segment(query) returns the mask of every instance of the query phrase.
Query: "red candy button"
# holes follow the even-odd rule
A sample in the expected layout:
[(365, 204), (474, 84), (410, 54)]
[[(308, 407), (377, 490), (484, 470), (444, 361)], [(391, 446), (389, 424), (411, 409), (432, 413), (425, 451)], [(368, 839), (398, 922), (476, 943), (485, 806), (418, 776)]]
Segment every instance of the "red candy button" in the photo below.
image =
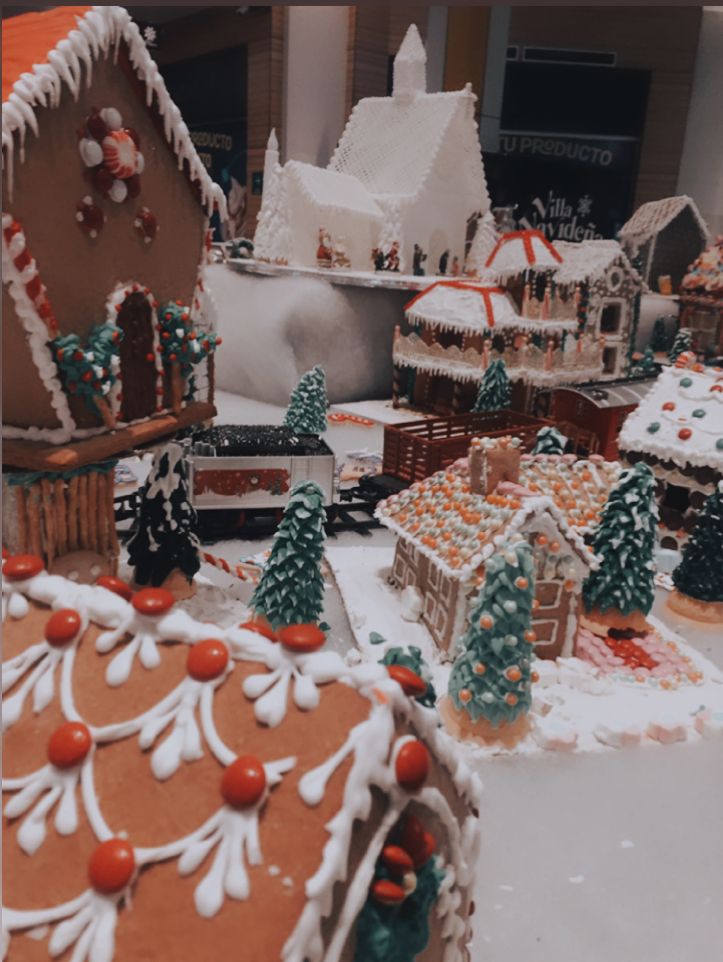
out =
[(406, 894), (403, 888), (397, 884), (387, 879), (378, 879), (373, 884), (371, 888), (372, 897), (378, 902), (385, 905), (397, 905), (404, 901)]
[(278, 631), (278, 639), (285, 647), (297, 653), (308, 653), (316, 651), (326, 643), (326, 637), (324, 633), (316, 624), (298, 624), (290, 625)]
[(92, 739), (89, 729), (83, 724), (79, 722), (67, 722), (60, 725), (49, 738), (47, 746), (47, 755), (50, 762), (57, 768), (66, 769), (76, 766), (85, 759), (92, 745)]
[(219, 677), (228, 665), (229, 653), (225, 643), (218, 639), (207, 639), (199, 642), (190, 649), (187, 659), (187, 672), (194, 680), (205, 682)]
[(427, 685), (420, 676), (410, 669), (401, 665), (388, 665), (387, 670), (390, 677), (400, 685), (405, 693), (413, 698), (424, 694), (427, 689)]
[(401, 787), (409, 791), (414, 791), (421, 787), (427, 777), (429, 770), (429, 754), (423, 743), (415, 739), (404, 743), (397, 754), (395, 765), (395, 772), (397, 781)]
[(95, 584), (108, 590), (118, 595), (127, 601), (131, 601), (133, 595), (133, 591), (129, 585), (121, 579), (117, 577), (109, 575), (105, 575), (100, 577), (96, 580)]
[(662, 406), (662, 410), (671, 411), (675, 409), (675, 403), (671, 401), (666, 401)]
[(53, 647), (61, 647), (67, 644), (75, 638), (81, 627), (81, 617), (76, 610), (68, 608), (59, 610), (53, 613), (46, 623), (44, 633), (46, 641)]
[(3, 576), (12, 581), (24, 580), (37, 575), (44, 569), (44, 563), (42, 559), (36, 555), (26, 554), (20, 554), (9, 557), (4, 564), (2, 570)]
[(394, 845), (386, 845), (382, 851), (382, 860), (386, 868), (394, 874), (401, 876), (414, 869), (414, 864), (412, 858), (408, 852), (400, 846)]
[(688, 440), (692, 435), (692, 430), (689, 428), (682, 428), (678, 433), (678, 437), (682, 440)]
[(239, 628), (255, 632), (265, 637), (274, 642), (278, 641), (276, 634), (268, 623), (257, 620), (246, 622), (239, 625)]
[(118, 838), (112, 838), (98, 845), (90, 857), (88, 868), (90, 882), (97, 891), (104, 894), (116, 893), (126, 887), (132, 876), (135, 868), (135, 860), (132, 846), (126, 840)]
[(173, 594), (168, 590), (161, 588), (144, 588), (137, 592), (132, 599), (132, 605), (139, 613), (148, 616), (159, 616), (166, 613), (173, 605), (175, 600)]
[(222, 779), (221, 790), (223, 797), (227, 804), (237, 808), (249, 807), (259, 801), (263, 794), (266, 786), (266, 775), (262, 764), (259, 759), (254, 756), (240, 756), (230, 765), (226, 769)]
[(405, 821), (401, 841), (402, 846), (411, 855), (415, 869), (419, 869), (434, 853), (436, 845), (434, 838), (431, 833), (425, 830), (421, 822), (414, 815), (408, 815)]

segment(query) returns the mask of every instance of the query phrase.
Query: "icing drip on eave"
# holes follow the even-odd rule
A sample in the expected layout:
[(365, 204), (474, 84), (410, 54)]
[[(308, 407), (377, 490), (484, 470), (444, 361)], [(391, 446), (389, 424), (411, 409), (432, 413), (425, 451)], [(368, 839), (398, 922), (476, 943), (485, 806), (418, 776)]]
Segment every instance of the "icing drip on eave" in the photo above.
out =
[(71, 31), (48, 55), (48, 63), (33, 66), (32, 72), (24, 73), (15, 84), (2, 110), (2, 138), (3, 166), (9, 196), (12, 200), (15, 135), (18, 134), (20, 162), (24, 161), (24, 145), (28, 126), (37, 137), (39, 132), (34, 108), (38, 106), (58, 107), (64, 83), (77, 101), (80, 92), (85, 65), (86, 86), (91, 87), (93, 61), (108, 55), (112, 47), (115, 61), (121, 41), (127, 45), (131, 64), (139, 77), (146, 84), (146, 104), (150, 109), (155, 95), (157, 109), (163, 120), (164, 134), (177, 157), (179, 171), (187, 164), (190, 181), (199, 183), (201, 202), (210, 216), (216, 207), (222, 220), (226, 219), (226, 202), (221, 188), (210, 179), (194, 147), (178, 108), (171, 99), (157, 66), (149, 54), (138, 29), (124, 8), (95, 6), (77, 22), (77, 29)]

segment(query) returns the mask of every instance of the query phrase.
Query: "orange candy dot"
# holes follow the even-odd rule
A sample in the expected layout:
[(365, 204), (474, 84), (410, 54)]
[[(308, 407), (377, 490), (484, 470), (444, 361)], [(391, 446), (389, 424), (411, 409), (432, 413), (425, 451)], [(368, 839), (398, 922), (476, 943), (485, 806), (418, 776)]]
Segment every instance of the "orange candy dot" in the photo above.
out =
[(316, 651), (326, 643), (326, 635), (317, 625), (308, 623), (290, 625), (279, 630), (277, 634), (280, 642), (288, 649), (298, 653), (307, 653)]
[(508, 705), (513, 706), (517, 704), (518, 700), (517, 696), (513, 693), (509, 693), (505, 696), (505, 700)]
[(387, 666), (387, 671), (390, 677), (399, 684), (404, 692), (411, 697), (416, 697), (424, 694), (427, 689), (427, 684), (419, 675), (406, 666), (393, 664)]
[(531, 680), (534, 684), (538, 682), (540, 677), (538, 672), (532, 670), (531, 675)]
[(60, 769), (67, 769), (75, 766), (85, 759), (92, 746), (92, 738), (88, 727), (80, 722), (67, 722), (60, 725), (51, 735), (47, 744), (47, 756), (52, 765)]
[(555, 553), (559, 552), (560, 548), (561, 547), (559, 542), (557, 541), (552, 541), (549, 546), (549, 550), (554, 553)]
[(195, 644), (189, 651), (186, 664), (188, 674), (197, 681), (205, 682), (219, 677), (228, 665), (229, 655), (228, 649), (224, 642), (219, 639), (205, 639)]
[(45, 638), (49, 645), (56, 647), (61, 647), (72, 641), (77, 635), (81, 628), (81, 615), (74, 609), (68, 608), (59, 610), (53, 613), (46, 623), (44, 631)]
[(132, 604), (136, 611), (143, 615), (157, 617), (166, 613), (173, 607), (175, 600), (173, 594), (168, 590), (161, 588), (144, 588), (139, 591), (133, 596)]
[(3, 576), (9, 580), (14, 581), (24, 580), (37, 575), (44, 569), (44, 562), (39, 556), (28, 554), (11, 555), (4, 563), (2, 569)]
[(487, 670), (485, 664), (481, 663), (482, 662), (478, 662), (474, 664), (473, 670), (476, 675), (481, 675), (485, 674), (486, 670)]
[(494, 624), (494, 619), (489, 615), (483, 615), (480, 619), (480, 626), (485, 629), (491, 629)]
[(129, 842), (120, 838), (112, 838), (98, 845), (90, 857), (88, 871), (91, 884), (99, 893), (110, 894), (122, 890), (129, 882), (135, 869), (135, 859), (133, 849)]
[(464, 705), (470, 702), (472, 698), (472, 693), (467, 689), (461, 689), (458, 694), (459, 699)]
[(527, 588), (529, 584), (528, 579), (524, 577), (520, 576), (515, 581), (515, 585), (518, 589), (522, 590)]
[(255, 632), (267, 638), (272, 641), (278, 641), (276, 634), (268, 623), (268, 622), (256, 619), (256, 620), (240, 623), (239, 628)]
[(117, 577), (108, 575), (98, 577), (95, 584), (118, 595), (128, 602), (133, 598), (133, 591), (129, 585), (121, 579)]
[(249, 755), (239, 757), (225, 769), (221, 785), (221, 793), (226, 803), (235, 808), (243, 808), (256, 804), (263, 795), (266, 787), (266, 774), (262, 763), (257, 757)]
[(546, 536), (544, 535), (539, 535), (536, 540), (536, 542), (539, 546), (543, 547), (547, 544), (548, 540)]
[(564, 586), (565, 590), (570, 591), (574, 589), (575, 585), (575, 581), (570, 579), (568, 579), (564, 581)]
[(427, 777), (429, 770), (429, 754), (425, 745), (417, 739), (412, 739), (402, 745), (397, 754), (395, 764), (395, 772), (397, 781), (401, 787), (409, 791), (414, 791), (421, 787)]
[(515, 682), (519, 681), (522, 677), (521, 672), (517, 666), (512, 666), (505, 670), (505, 677), (509, 680)]
[[(523, 636), (525, 641), (531, 643), (535, 642), (537, 637), (535, 631), (531, 629), (525, 631)], [(534, 608), (534, 601), (533, 606)]]

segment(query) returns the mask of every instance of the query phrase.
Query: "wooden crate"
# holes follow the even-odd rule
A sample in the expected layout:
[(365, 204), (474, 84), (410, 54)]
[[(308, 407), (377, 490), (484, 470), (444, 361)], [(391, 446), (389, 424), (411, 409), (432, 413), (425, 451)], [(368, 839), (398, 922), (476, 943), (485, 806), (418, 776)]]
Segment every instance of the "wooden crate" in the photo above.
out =
[(537, 431), (553, 422), (510, 410), (502, 410), (497, 412), (469, 413), (409, 422), (399, 425), (385, 425), (384, 437), (383, 473), (410, 483), (424, 478), (446, 467), (459, 458), (466, 456), (472, 438), (481, 436), (498, 437), (509, 435), (523, 438), (523, 450), (528, 451), (534, 446)]

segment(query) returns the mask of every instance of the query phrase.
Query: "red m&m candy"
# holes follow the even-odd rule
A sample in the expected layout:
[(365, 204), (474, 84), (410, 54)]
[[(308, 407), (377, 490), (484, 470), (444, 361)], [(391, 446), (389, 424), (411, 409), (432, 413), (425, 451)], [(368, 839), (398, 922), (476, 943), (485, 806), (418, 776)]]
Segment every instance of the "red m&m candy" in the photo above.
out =
[(5, 560), (2, 570), (3, 576), (9, 580), (14, 581), (24, 580), (37, 575), (44, 569), (44, 561), (38, 556), (30, 554), (20, 554), (11, 556)]
[(45, 638), (49, 645), (56, 647), (61, 647), (69, 643), (77, 636), (82, 624), (80, 614), (74, 609), (68, 608), (59, 610), (53, 613), (46, 623), (44, 631)]
[(220, 639), (206, 639), (197, 643), (190, 649), (187, 659), (187, 672), (194, 680), (204, 682), (217, 678), (222, 674), (228, 664), (229, 654), (227, 646)]
[(429, 754), (425, 745), (417, 739), (411, 739), (403, 744), (397, 754), (395, 764), (395, 772), (397, 781), (401, 787), (409, 791), (416, 791), (426, 780), (429, 770)]
[(66, 722), (55, 729), (48, 741), (47, 748), (47, 755), (50, 762), (57, 768), (64, 769), (74, 767), (84, 760), (92, 746), (92, 738), (88, 727), (80, 722)]
[(235, 808), (243, 808), (253, 805), (260, 800), (266, 787), (266, 774), (262, 763), (256, 756), (240, 756), (226, 768), (222, 779), (221, 792), (226, 803)]
[(139, 591), (133, 596), (132, 603), (134, 608), (141, 614), (148, 616), (161, 616), (170, 610), (175, 601), (173, 594), (168, 590), (161, 588), (144, 588)]
[(111, 894), (121, 891), (129, 883), (135, 868), (135, 859), (133, 849), (129, 842), (120, 838), (112, 838), (98, 845), (90, 857), (88, 868), (90, 882), (97, 891), (104, 894)]

